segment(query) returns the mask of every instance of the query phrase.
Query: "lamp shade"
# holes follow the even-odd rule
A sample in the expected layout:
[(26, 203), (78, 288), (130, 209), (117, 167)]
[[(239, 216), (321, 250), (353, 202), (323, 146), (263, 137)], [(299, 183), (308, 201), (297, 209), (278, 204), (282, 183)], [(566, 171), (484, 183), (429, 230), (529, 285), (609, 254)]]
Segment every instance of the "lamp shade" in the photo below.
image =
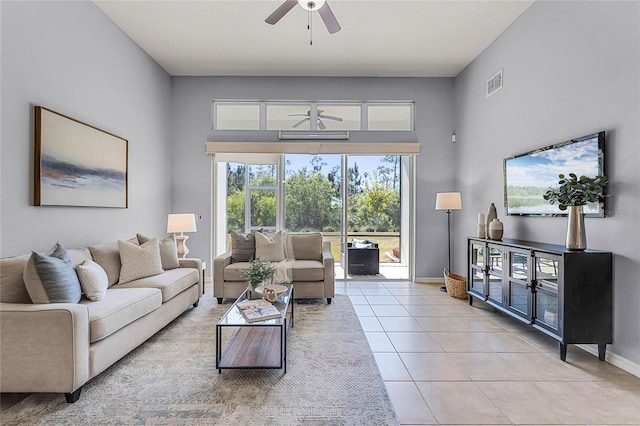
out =
[(196, 232), (196, 225), (195, 214), (190, 213), (188, 214), (168, 214), (167, 233), (186, 232)]
[(446, 192), (442, 193), (437, 193), (436, 197), (435, 210), (458, 210), (462, 209), (461, 195), (460, 192)]

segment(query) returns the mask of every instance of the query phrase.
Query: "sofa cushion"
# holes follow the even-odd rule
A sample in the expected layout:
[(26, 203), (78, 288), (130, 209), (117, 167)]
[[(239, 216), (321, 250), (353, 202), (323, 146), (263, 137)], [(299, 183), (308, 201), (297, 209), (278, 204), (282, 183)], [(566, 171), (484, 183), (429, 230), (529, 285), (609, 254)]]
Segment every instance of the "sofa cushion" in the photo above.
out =
[(128, 282), (142, 278), (157, 275), (163, 272), (158, 239), (154, 238), (139, 246), (125, 241), (119, 240), (118, 245), (120, 252), (121, 265), (119, 284)]
[(160, 290), (153, 288), (132, 288), (124, 289), (112, 287), (108, 289), (102, 301), (98, 302), (93, 302), (86, 299), (82, 299), (81, 303), (86, 305), (89, 313), (89, 322), (90, 342), (92, 343), (101, 340), (140, 318), (158, 308), (162, 303), (162, 296)]
[(324, 277), (324, 267), (322, 262), (314, 260), (296, 260), (291, 263), (291, 267), (292, 277), (294, 282), (308, 282), (323, 281)]
[(0, 302), (11, 303), (19, 303), (30, 304), (31, 300), (27, 291), (23, 278), (24, 268), (30, 256), (28, 255), (0, 259)]
[(248, 262), (238, 262), (236, 263), (232, 263), (226, 267), (225, 266), (224, 273), (224, 281), (244, 281), (243, 272), (248, 270), (252, 265)]
[(62, 303), (79, 303), (82, 293), (81, 287), (71, 259), (65, 249), (57, 242), (50, 255), (42, 255), (33, 251), (25, 266), (23, 277), (27, 290), (31, 299), (33, 304)]
[(153, 288), (160, 289), (162, 293), (162, 303), (166, 302), (186, 289), (199, 282), (200, 275), (197, 269), (189, 268), (177, 268), (165, 272), (159, 275), (139, 279), (122, 284), (118, 284), (115, 288)]
[[(160, 257), (161, 257), (162, 267), (165, 270), (175, 269), (180, 267), (178, 257), (177, 246), (174, 233), (159, 241)], [(137, 238), (139, 243), (143, 244), (151, 240), (151, 238), (138, 233)]]
[(73, 265), (76, 266), (82, 263), (86, 260), (93, 260), (91, 253), (89, 248), (80, 248), (78, 249), (67, 249), (67, 252), (72, 261)]
[(262, 261), (279, 262), (285, 259), (284, 242), (284, 237), (283, 232), (279, 231), (272, 234), (264, 234), (258, 231), (255, 235), (256, 245), (256, 250), (255, 255), (256, 259), (260, 259)]
[(317, 232), (309, 232), (307, 233), (301, 233), (291, 234), (294, 255), (296, 260), (313, 260), (322, 261), (322, 234)]
[[(89, 248), (94, 261), (96, 261), (105, 271), (109, 279), (109, 287), (110, 287), (118, 282), (121, 268), (121, 262), (119, 249), (117, 241), (106, 243), (93, 246)], [(133, 244), (139, 244), (136, 236), (127, 240), (127, 241)]]
[(108, 278), (103, 268), (97, 263), (91, 260), (86, 260), (75, 267), (83, 292), (88, 299), (92, 301), (99, 301), (103, 299), (108, 287)]
[(247, 262), (254, 258), (256, 246), (255, 239), (255, 234), (251, 233), (247, 234), (231, 231), (230, 235), (231, 239), (231, 262)]

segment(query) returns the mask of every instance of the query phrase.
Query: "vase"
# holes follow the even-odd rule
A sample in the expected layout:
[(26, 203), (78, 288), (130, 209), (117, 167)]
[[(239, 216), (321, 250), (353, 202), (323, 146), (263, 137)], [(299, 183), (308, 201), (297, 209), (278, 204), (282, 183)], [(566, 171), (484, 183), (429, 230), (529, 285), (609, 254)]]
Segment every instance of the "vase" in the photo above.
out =
[(499, 219), (495, 218), (496, 219), (493, 219), (489, 225), (489, 238), (493, 240), (499, 240), (502, 238), (503, 234), (503, 224)]
[(586, 235), (584, 221), (583, 206), (568, 206), (568, 221), (566, 239), (566, 248), (570, 250), (585, 250), (587, 247)]
[(497, 211), (495, 206), (492, 202), (488, 210), (488, 212), (486, 218), (486, 227), (485, 234), (488, 239), (489, 237), (489, 227), (492, 221), (497, 218)]

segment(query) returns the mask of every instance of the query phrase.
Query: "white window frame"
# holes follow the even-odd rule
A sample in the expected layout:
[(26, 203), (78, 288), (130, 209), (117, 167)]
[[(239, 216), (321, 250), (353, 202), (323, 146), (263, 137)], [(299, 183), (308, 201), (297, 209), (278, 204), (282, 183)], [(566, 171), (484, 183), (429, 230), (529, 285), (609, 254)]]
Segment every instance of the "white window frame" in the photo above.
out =
[[(388, 101), (378, 100), (374, 101), (332, 100), (270, 100), (266, 101), (254, 100), (214, 100), (212, 103), (212, 130), (216, 131), (217, 115), (217, 107), (223, 105), (259, 105), (260, 109), (259, 126), (260, 131), (267, 131), (267, 107), (270, 105), (308, 105), (310, 110), (310, 131), (318, 131), (317, 124), (317, 116), (318, 104), (324, 105), (347, 106), (360, 106), (361, 112), (360, 131), (369, 131), (368, 126), (368, 106), (410, 106), (410, 129), (405, 131), (415, 131), (415, 101), (406, 100), (404, 101)], [(248, 130), (235, 130), (221, 129), (224, 131), (235, 131), (242, 132)], [(399, 130), (377, 130), (375, 131), (397, 131)]]

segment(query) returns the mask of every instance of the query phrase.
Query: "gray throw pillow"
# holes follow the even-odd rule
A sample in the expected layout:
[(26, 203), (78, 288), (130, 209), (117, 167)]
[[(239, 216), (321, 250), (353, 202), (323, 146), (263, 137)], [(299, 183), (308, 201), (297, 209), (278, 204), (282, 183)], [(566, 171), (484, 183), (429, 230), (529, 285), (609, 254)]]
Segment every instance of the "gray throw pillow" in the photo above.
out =
[(248, 234), (240, 233), (235, 231), (231, 231), (231, 263), (240, 262), (247, 262), (255, 257), (256, 244), (255, 243), (255, 234), (252, 233)]
[(26, 265), (24, 270), (23, 277), (27, 290), (31, 299), (34, 304), (61, 303), (77, 303), (81, 300), (82, 291), (81, 286), (72, 261), (69, 255), (59, 243), (57, 243), (50, 255), (43, 255), (33, 252)]

